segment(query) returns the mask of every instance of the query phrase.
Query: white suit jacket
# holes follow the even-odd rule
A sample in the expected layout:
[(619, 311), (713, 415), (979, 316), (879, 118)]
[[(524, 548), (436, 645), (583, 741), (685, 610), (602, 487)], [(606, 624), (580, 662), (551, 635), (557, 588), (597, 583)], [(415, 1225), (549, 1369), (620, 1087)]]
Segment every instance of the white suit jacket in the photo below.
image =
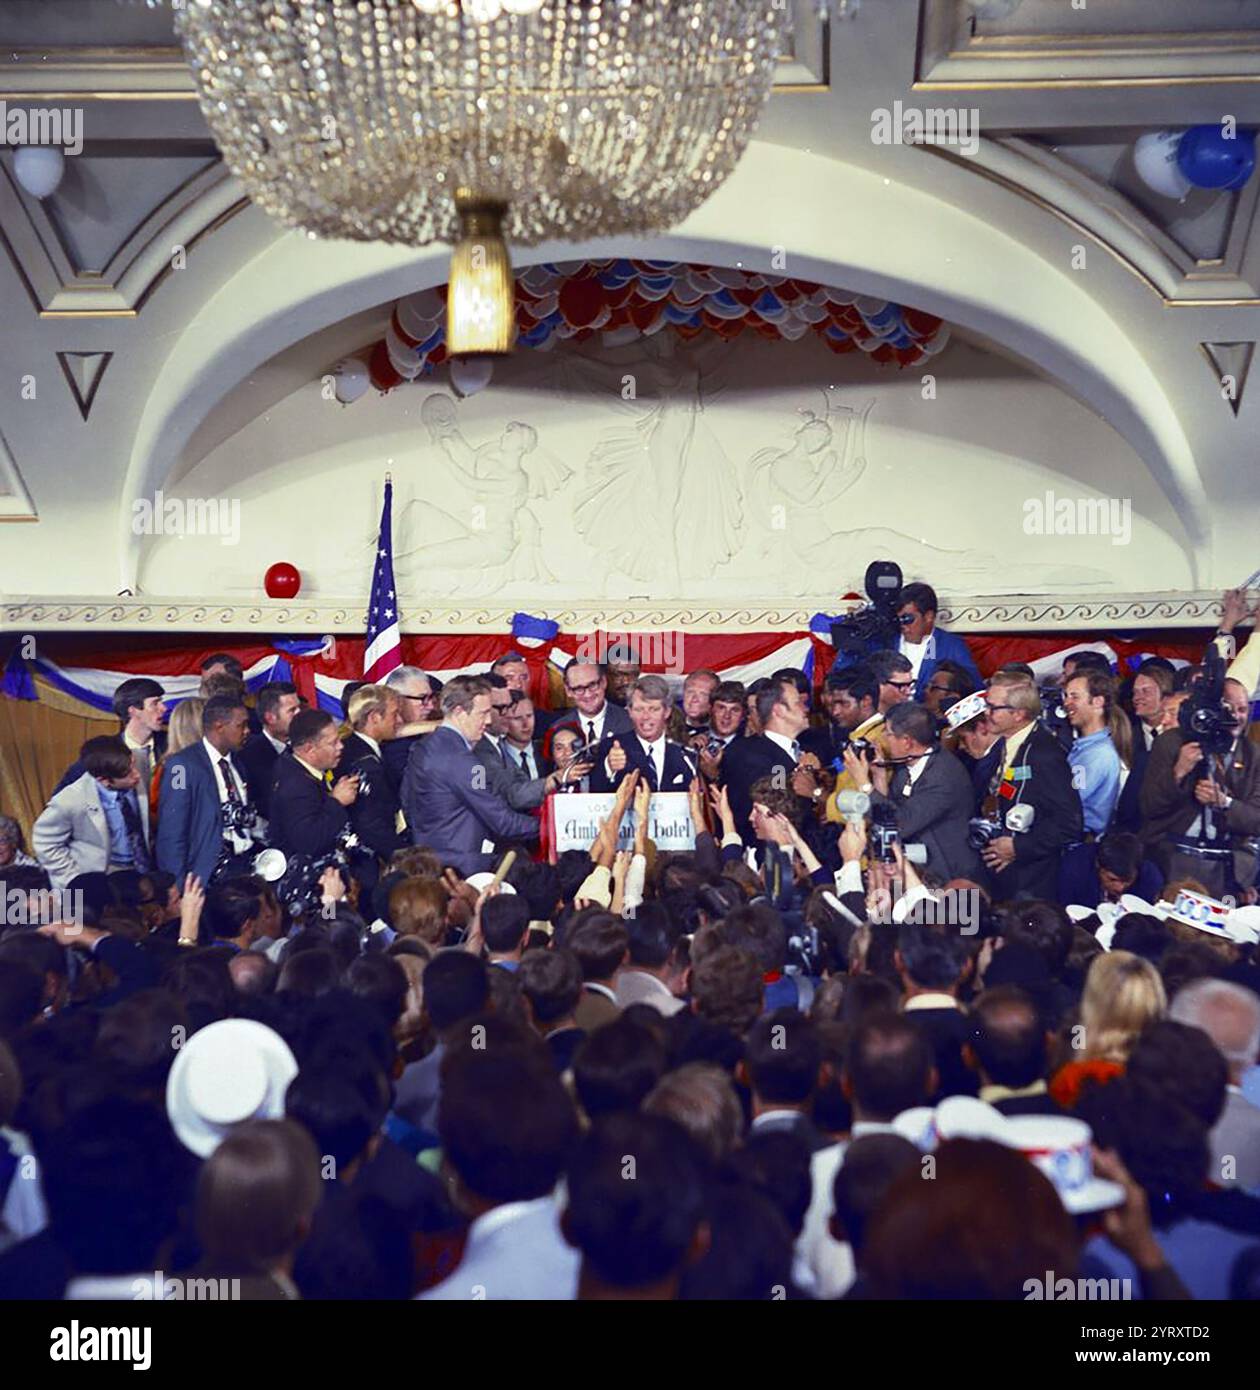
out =
[[(110, 862), (111, 847), (108, 822), (100, 799), (98, 782), (90, 773), (86, 773), (52, 798), (35, 823), (32, 834), (32, 846), (40, 864), (48, 871), (53, 888), (65, 887), (78, 873), (106, 871)], [(146, 840), (149, 836), (149, 811), (147, 798), (137, 790), (137, 799)]]

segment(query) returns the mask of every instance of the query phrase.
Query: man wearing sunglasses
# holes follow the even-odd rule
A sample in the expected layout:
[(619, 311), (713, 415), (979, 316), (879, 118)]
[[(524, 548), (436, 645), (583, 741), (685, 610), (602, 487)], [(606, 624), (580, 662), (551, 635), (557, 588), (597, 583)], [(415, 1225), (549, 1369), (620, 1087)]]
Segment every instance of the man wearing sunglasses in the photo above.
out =
[[(416, 724), (431, 724), (435, 727), (441, 723), (439, 704), (440, 683), (421, 669), (413, 666), (404, 665), (396, 668), (386, 676), (383, 683), (399, 697), (403, 729)], [(395, 783), (401, 787), (411, 749), (427, 735), (423, 733), (405, 733), (382, 744), (382, 759)]]
[(900, 593), (897, 620), (900, 631), (898, 650), (909, 661), (915, 680), (914, 699), (927, 704), (928, 688), (938, 664), (943, 661), (955, 662), (968, 673), (975, 689), (981, 685), (981, 677), (964, 639), (936, 626), (938, 600), (934, 589), (927, 584), (915, 582), (904, 586)]
[(1055, 899), (1060, 855), (1071, 844), (1084, 839), (1082, 806), (1065, 753), (1054, 734), (1040, 723), (1041, 701), (1034, 683), (1020, 674), (999, 672), (991, 679), (984, 695), (988, 725), (998, 734), (992, 775), (981, 813), (1006, 826), (1011, 810), (1017, 806), (1032, 808), (1032, 825), (1020, 833), (1006, 833), (991, 840), (981, 853), (985, 864), (994, 875), (994, 897), (1000, 901), (1020, 897)]

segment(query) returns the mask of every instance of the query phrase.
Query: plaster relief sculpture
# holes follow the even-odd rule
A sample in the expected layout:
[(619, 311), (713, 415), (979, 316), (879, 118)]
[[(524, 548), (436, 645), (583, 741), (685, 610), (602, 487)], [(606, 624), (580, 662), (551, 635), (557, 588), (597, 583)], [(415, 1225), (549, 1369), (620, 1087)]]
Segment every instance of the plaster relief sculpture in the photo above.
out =
[(717, 394), (696, 356), (677, 346), (672, 330), (665, 329), (643, 340), (642, 352), (621, 365), (574, 354), (563, 359), (568, 380), (618, 407), (632, 422), (603, 432), (589, 454), (572, 516), (579, 535), (615, 569), (647, 585), (652, 595), (683, 595), (689, 581), (709, 579), (736, 554), (740, 538), (743, 496), (727, 453), (704, 418), (705, 404)]
[(535, 428), (519, 421), (509, 421), (498, 438), (473, 448), (459, 430), (453, 399), (442, 393), (433, 393), (425, 399), (420, 412), (433, 444), (445, 456), (445, 463), (417, 481), (417, 488), (431, 495), (414, 497), (398, 513), (400, 546), (395, 555), (396, 570), (432, 588), (439, 581), (444, 592), (466, 594), (490, 591), (507, 583), (555, 584), (555, 577), (544, 558), (541, 523), (529, 504), (535, 499), (548, 500), (572, 475), (572, 470), (539, 446)]

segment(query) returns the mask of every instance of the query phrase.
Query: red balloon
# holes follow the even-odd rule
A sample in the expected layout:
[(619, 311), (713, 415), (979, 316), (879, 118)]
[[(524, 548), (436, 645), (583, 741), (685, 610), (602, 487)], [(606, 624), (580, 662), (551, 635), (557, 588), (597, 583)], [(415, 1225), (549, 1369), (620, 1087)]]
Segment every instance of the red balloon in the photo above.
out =
[(374, 346), (369, 359), (369, 374), (371, 383), (378, 391), (388, 392), (402, 383), (403, 378), (394, 368), (389, 358), (387, 344), (382, 340)]
[(301, 579), (299, 571), (289, 562), (278, 562), (271, 565), (265, 573), (264, 582), (265, 591), (268, 597), (280, 599), (291, 599), (297, 596), (300, 589)]

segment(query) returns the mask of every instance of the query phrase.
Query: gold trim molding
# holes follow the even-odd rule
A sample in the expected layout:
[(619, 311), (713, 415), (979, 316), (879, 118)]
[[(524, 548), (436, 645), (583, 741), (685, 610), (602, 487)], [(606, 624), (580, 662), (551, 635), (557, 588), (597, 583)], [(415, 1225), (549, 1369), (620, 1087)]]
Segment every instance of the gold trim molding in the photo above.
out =
[[(337, 633), (356, 636), (364, 631), (365, 610), (358, 601), (224, 603), (220, 600), (101, 597), (40, 598), (20, 596), (0, 604), (0, 633), (71, 630), (124, 632)], [(1042, 631), (1119, 630), (1212, 626), (1219, 619), (1220, 597), (1218, 590), (1093, 596), (1067, 595), (958, 596), (941, 609), (941, 624), (965, 633), (995, 633), (1013, 629)], [(617, 631), (804, 631), (820, 607), (829, 612), (841, 611), (838, 597), (802, 608), (796, 600), (777, 605), (734, 607), (647, 604), (565, 605), (538, 609), (535, 615), (557, 621), (562, 632)], [(510, 632), (515, 609), (428, 606), (404, 603), (404, 634)]]

